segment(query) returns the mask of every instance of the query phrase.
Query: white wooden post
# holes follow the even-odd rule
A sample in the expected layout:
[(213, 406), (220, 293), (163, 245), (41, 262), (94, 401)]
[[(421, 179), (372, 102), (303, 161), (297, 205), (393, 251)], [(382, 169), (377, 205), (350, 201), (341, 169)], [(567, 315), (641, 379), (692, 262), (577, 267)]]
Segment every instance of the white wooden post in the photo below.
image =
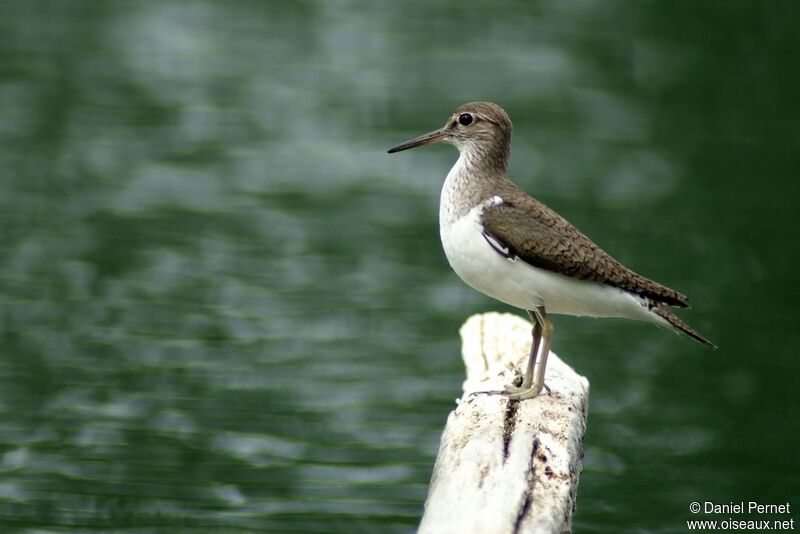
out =
[(558, 533), (571, 531), (571, 519), (575, 506), (582, 454), (582, 440), (586, 428), (589, 382), (552, 353), (549, 357), (545, 383), (551, 392), (544, 391), (536, 398), (523, 401), (511, 401), (500, 395), (471, 395), (475, 392), (502, 389), (525, 367), (531, 342), (531, 326), (529, 322), (510, 314), (487, 313), (470, 317), (461, 329), (462, 353), (467, 372), (463, 396), (449, 416), (442, 438), (419, 531), (423, 534), (456, 533), (462, 534), (525, 533)]

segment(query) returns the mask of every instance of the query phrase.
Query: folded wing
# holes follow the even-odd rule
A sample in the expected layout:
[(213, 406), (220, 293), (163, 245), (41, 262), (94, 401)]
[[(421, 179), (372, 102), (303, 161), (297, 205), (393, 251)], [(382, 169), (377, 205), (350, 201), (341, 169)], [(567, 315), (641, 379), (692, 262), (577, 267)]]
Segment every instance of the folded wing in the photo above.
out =
[(687, 296), (639, 275), (612, 258), (562, 217), (546, 206), (518, 190), (507, 190), (498, 195), (503, 201), (487, 208), (482, 215), (483, 226), (486, 233), (506, 246), (509, 252), (536, 267), (571, 277), (603, 283), (634, 293), (658, 303), (681, 307), (688, 307)]

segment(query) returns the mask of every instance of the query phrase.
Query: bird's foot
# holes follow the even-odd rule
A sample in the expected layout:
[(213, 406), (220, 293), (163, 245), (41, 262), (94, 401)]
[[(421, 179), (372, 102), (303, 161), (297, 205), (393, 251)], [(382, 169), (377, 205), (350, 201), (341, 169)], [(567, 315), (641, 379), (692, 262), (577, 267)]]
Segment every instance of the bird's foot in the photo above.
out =
[(494, 390), (473, 392), (471, 395), (477, 395), (481, 394), (492, 395), (502, 395), (507, 397), (511, 400), (524, 400), (536, 397), (541, 393), (542, 389), (546, 390), (547, 394), (551, 393), (550, 387), (545, 384), (538, 385), (533, 384), (529, 387), (519, 387), (512, 385), (508, 385), (502, 390)]
[(537, 397), (543, 389), (547, 391), (547, 394), (550, 394), (551, 390), (546, 384), (538, 384), (534, 383), (529, 387), (518, 387), (509, 385), (505, 387), (503, 394), (512, 400), (524, 400)]

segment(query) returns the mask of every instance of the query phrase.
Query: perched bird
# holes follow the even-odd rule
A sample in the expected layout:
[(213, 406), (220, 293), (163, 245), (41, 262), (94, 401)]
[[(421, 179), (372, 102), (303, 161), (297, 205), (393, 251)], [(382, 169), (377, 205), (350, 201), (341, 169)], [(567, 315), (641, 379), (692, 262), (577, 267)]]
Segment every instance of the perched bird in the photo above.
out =
[(528, 312), (533, 323), (531, 352), (521, 386), (508, 385), (501, 393), (512, 399), (521, 400), (536, 397), (545, 386), (544, 379), (553, 331), (549, 314), (601, 317), (617, 317), (648, 321), (683, 333), (703, 344), (714, 347), (712, 343), (668, 310), (668, 306), (688, 307), (687, 296), (641, 276), (622, 265), (557, 213), (527, 194), (508, 178), (507, 169), (511, 145), (512, 123), (505, 111), (494, 103), (474, 102), (458, 107), (443, 127), (391, 148), (390, 153), (439, 142), (454, 144), (461, 154), (445, 179), (441, 193), (439, 219), (441, 242), (450, 265), (463, 281), (484, 294)]

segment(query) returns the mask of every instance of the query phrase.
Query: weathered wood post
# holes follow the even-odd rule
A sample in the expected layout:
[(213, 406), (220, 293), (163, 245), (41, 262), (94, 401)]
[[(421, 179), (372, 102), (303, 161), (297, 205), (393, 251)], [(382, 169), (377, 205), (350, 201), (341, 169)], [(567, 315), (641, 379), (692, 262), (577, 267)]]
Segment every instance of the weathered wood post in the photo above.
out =
[(546, 378), (550, 393), (544, 391), (538, 398), (522, 401), (511, 401), (499, 395), (471, 395), (475, 392), (500, 389), (512, 380), (526, 362), (531, 340), (530, 323), (510, 314), (487, 313), (470, 317), (461, 329), (462, 353), (467, 372), (463, 396), (449, 416), (442, 438), (419, 531), (423, 534), (456, 533), (553, 533), (570, 531), (581, 467), (583, 436), (586, 428), (589, 382), (552, 353), (549, 357)]

